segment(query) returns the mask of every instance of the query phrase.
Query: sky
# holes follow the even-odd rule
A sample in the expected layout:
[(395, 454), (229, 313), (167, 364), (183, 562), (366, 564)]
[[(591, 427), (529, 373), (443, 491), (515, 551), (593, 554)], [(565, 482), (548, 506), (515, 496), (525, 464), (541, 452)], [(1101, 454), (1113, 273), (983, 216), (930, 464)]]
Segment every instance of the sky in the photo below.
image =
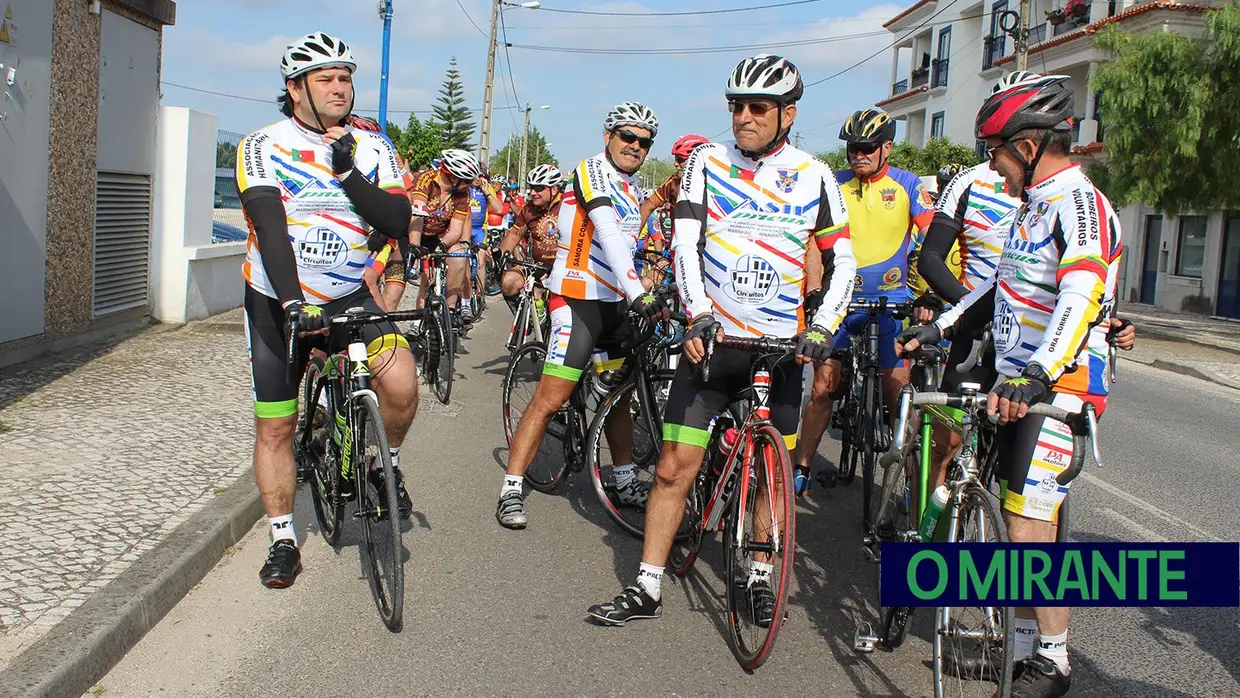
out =
[[(802, 148), (815, 152), (836, 148), (840, 123), (851, 112), (889, 96), (892, 36), (880, 26), (913, 2), (805, 0), (793, 6), (729, 13), (669, 17), (671, 12), (697, 12), (791, 2), (795, 0), (666, 0), (618, 1), (545, 0), (541, 9), (505, 7), (496, 65), (491, 152), (498, 150), (523, 127), (524, 114), (513, 105), (533, 105), (532, 122), (542, 131), (563, 166), (594, 154), (602, 148), (602, 122), (611, 105), (628, 100), (643, 102), (657, 112), (661, 128), (650, 157), (667, 157), (674, 140), (687, 132), (727, 139), (730, 121), (722, 91), (728, 75), (740, 59), (759, 53), (780, 53), (795, 62), (807, 84), (846, 71), (805, 91), (794, 130), (802, 135)], [(360, 67), (355, 75), (357, 113), (377, 114), (382, 35), (376, 0), (213, 0), (177, 3), (177, 24), (164, 30), (161, 104), (186, 107), (218, 115), (220, 129), (247, 134), (281, 118), (272, 100), (282, 87), (278, 66), (284, 50), (295, 38), (313, 31), (326, 31), (349, 42)], [(475, 109), (479, 127), (485, 82), (490, 0), (394, 0), (387, 117), (403, 125), (411, 111), (429, 112), (452, 56), (457, 58), (468, 107)], [(549, 51), (546, 47), (593, 50), (649, 51), (710, 48), (714, 53), (619, 55)], [(574, 14), (550, 10), (624, 13), (612, 16)], [(782, 42), (804, 42), (798, 45), (771, 47)]]

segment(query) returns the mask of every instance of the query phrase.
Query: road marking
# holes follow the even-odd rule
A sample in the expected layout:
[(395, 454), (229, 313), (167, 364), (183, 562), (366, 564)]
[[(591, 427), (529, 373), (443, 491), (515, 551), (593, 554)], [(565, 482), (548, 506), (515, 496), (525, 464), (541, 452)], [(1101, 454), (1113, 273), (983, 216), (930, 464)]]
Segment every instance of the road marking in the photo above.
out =
[(1109, 507), (1102, 507), (1100, 511), (1104, 514), (1113, 519), (1122, 526), (1150, 541), (1159, 542), (1167, 542), (1169, 539), (1153, 530)]
[(1099, 487), (1105, 491), (1156, 516), (1168, 522), (1188, 529), (1207, 541), (1217, 542), (1222, 540), (1207, 531), (1140, 498), (1089, 473), (1082, 473), (1079, 478)]

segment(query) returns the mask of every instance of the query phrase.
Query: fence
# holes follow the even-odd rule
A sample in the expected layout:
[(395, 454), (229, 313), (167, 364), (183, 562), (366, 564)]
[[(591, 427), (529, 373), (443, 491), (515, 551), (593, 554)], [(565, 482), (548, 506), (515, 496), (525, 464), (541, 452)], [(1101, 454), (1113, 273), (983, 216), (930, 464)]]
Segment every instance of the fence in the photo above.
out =
[(235, 170), (238, 145), (245, 136), (239, 133), (219, 130), (217, 135), (216, 152), (216, 164), (214, 184), (214, 208), (212, 236), (212, 243), (243, 241), (247, 236), (247, 229), (235, 180)]

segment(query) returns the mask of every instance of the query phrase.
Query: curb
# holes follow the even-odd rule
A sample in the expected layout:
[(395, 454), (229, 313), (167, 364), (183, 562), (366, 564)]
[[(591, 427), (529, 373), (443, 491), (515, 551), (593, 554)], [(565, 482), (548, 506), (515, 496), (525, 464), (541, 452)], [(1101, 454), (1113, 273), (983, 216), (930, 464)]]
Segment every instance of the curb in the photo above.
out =
[(16, 658), (0, 674), (0, 696), (81, 696), (118, 663), (217, 563), (227, 549), (247, 534), (263, 513), (262, 501), (251, 473), (246, 473), (158, 544)]
[(1215, 350), (1235, 355), (1240, 355), (1240, 350), (1216, 344), (1201, 341), (1176, 333), (1173, 329), (1160, 327), (1156, 325), (1133, 323), (1137, 326), (1138, 337), (1143, 335), (1159, 340), (1190, 344)]
[(1231, 389), (1240, 390), (1240, 385), (1223, 378), (1210, 372), (1201, 370), (1184, 364), (1157, 359), (1150, 361), (1141, 361), (1125, 357), (1120, 357), (1124, 360), (1161, 370), (1188, 376), (1202, 380)]

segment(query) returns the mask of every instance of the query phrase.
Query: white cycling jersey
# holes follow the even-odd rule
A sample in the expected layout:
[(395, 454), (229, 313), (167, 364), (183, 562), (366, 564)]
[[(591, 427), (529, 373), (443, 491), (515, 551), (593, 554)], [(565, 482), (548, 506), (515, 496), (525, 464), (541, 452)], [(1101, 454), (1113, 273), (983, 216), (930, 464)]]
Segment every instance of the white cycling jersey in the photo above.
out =
[(946, 186), (936, 205), (936, 211), (956, 220), (962, 227), (957, 243), (961, 256), (961, 269), (959, 281), (971, 291), (995, 274), (1004, 245), (1004, 231), (996, 225), (1010, 212), (1019, 206), (1020, 201), (1006, 194), (1003, 178), (990, 168), (987, 161), (959, 173)]
[(686, 164), (676, 206), (672, 244), (681, 299), (690, 318), (710, 312), (730, 335), (789, 337), (805, 329), (803, 306), (806, 256), (811, 245), (822, 253), (831, 277), (824, 280), (825, 294), (814, 323), (835, 332), (846, 311), (856, 275), (856, 263), (850, 239), (846, 207), (834, 174), (826, 164), (787, 144), (756, 162), (742, 155), (734, 142), (698, 146)]
[(1058, 392), (1095, 395), (1107, 395), (1108, 320), (1114, 308), (1122, 243), (1118, 218), (1109, 200), (1089, 180), (1078, 165), (1072, 165), (1028, 188), (1029, 202), (1011, 212), (996, 227), (1005, 233), (1005, 246), (995, 275), (969, 293), (956, 307), (942, 315), (935, 323), (941, 328), (952, 326), (968, 307), (990, 293), (995, 293), (993, 332), (999, 374), (1009, 377), (1018, 376), (1027, 363), (1036, 362), (1046, 369)]

